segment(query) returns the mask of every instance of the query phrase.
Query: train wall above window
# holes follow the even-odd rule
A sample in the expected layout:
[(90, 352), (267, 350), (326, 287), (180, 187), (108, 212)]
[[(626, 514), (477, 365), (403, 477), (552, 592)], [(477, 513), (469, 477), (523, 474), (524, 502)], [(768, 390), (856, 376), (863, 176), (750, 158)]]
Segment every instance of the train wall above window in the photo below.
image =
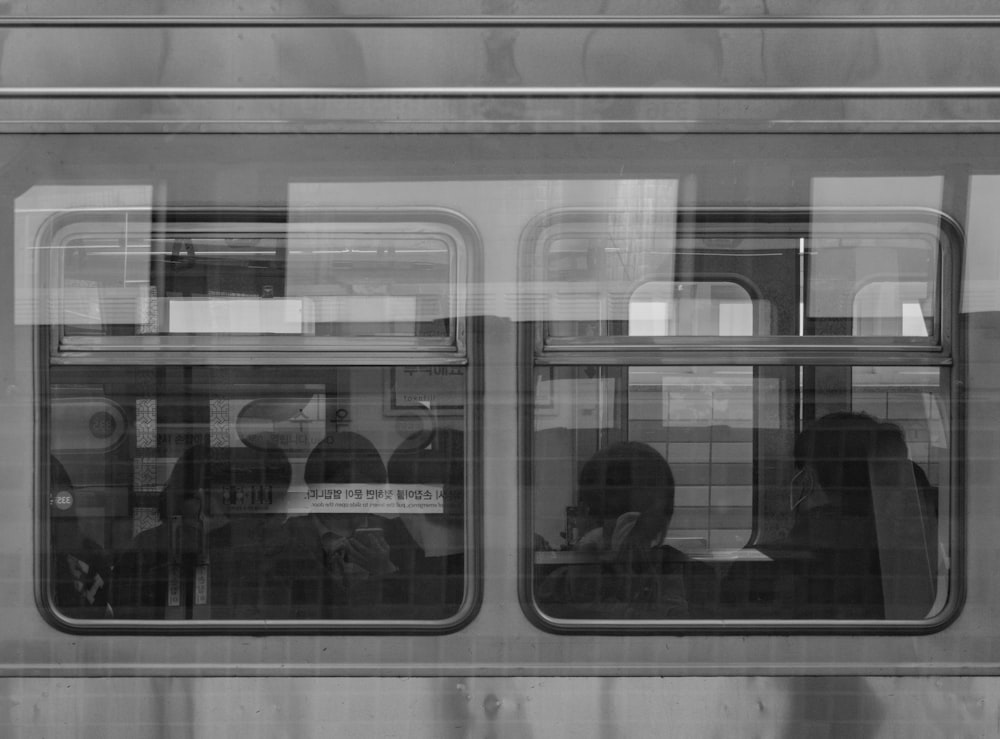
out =
[[(997, 28), (989, 3), (969, 1), (956, 15), (928, 14), (923, 3), (837, 3), (818, 11), (810, 3), (789, 2), (733, 8), (738, 15), (691, 14), (689, 7), (671, 6), (650, 16), (646, 2), (605, 3), (593, 8), (565, 5), (544, 14), (514, 15), (488, 7), (478, 15), (449, 3), (426, 2), (402, 15), (396, 6), (319, 16), (312, 3), (293, 3), (279, 11), (253, 3), (237, 8), (227, 2), (178, 6), (165, 16), (155, 4), (141, 4), (119, 16), (100, 7), (73, 9), (71, 21), (50, 9), (35, 25), (21, 22), (37, 9), (15, 2), (0, 26), (7, 25), (0, 65), (6, 91), (0, 113), (6, 127), (54, 127), (59, 121), (130, 130), (180, 129), (191, 119), (211, 128), (244, 127), (262, 131), (285, 123), (330, 131), (384, 129), (530, 131), (633, 130), (674, 135), (695, 130), (813, 130), (816, 122), (843, 130), (931, 130), (945, 126), (989, 127), (999, 116), (990, 71), (997, 66)], [(130, 88), (117, 99), (98, 90)], [(960, 80), (966, 92), (947, 88)], [(240, 104), (218, 105), (217, 97)], [(467, 63), (454, 65), (454, 53)]]

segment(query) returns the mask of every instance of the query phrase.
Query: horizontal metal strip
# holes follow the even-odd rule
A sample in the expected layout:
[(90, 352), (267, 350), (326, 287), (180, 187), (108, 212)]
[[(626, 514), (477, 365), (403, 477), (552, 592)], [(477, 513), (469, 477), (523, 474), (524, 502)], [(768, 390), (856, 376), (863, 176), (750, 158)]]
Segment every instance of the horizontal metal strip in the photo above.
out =
[(246, 118), (219, 117), (215, 119), (165, 120), (104, 120), (93, 117), (76, 120), (39, 120), (29, 113), (20, 120), (0, 120), (0, 134), (170, 134), (341, 134), (485, 133), (576, 134), (662, 134), (666, 135), (745, 134), (799, 135), (804, 134), (993, 134), (1000, 133), (1000, 116), (978, 119), (971, 118), (906, 120), (772, 120), (765, 118), (754, 120), (663, 121), (655, 120), (580, 120), (569, 114), (562, 118), (534, 119), (493, 118), (488, 116), (475, 120), (458, 117), (416, 118), (390, 120), (379, 117), (335, 120), (315, 118), (266, 119), (249, 114)]
[(180, 98), (271, 99), (296, 98), (339, 99), (370, 98), (429, 98), (452, 99), (481, 98), (572, 99), (578, 98), (641, 99), (768, 99), (860, 98), (867, 99), (932, 98), (1000, 98), (1000, 86), (821, 86), (783, 87), (589, 86), (448, 86), (334, 87), (188, 87), (147, 86), (137, 87), (94, 86), (72, 87), (0, 87), (0, 99), (13, 98)]
[(819, 366), (892, 366), (915, 367), (953, 367), (953, 359), (934, 354), (846, 352), (840, 351), (816, 352), (791, 351), (777, 352), (735, 350), (731, 349), (715, 351), (679, 349), (658, 352), (626, 351), (611, 353), (555, 353), (536, 355), (532, 362), (538, 366), (653, 366), (765, 366), (796, 365)]
[(793, 337), (761, 337), (757, 340), (728, 340), (724, 337), (669, 337), (648, 342), (631, 341), (626, 336), (619, 342), (582, 339), (578, 340), (568, 339), (549, 342), (538, 348), (545, 354), (577, 353), (595, 356), (605, 353), (666, 352), (686, 351), (691, 352), (714, 353), (722, 352), (815, 354), (836, 353), (858, 356), (879, 353), (887, 355), (904, 355), (908, 358), (915, 354), (929, 354), (938, 361), (949, 354), (946, 347), (939, 343), (926, 342), (922, 343), (882, 341), (876, 342), (854, 339), (850, 337), (836, 337), (826, 341), (812, 337), (801, 337), (798, 341)]
[(259, 352), (241, 351), (222, 352), (216, 351), (111, 352), (63, 352), (52, 355), (51, 360), (52, 365), (107, 366), (136, 365), (149, 366), (325, 366), (468, 366), (468, 357), (410, 354), (402, 352), (371, 352), (311, 353), (291, 352), (263, 354)]
[(265, 354), (290, 352), (305, 353), (325, 352), (338, 355), (342, 353), (435, 355), (447, 357), (464, 356), (465, 346), (454, 343), (433, 343), (379, 341), (376, 336), (367, 341), (361, 340), (352, 342), (331, 340), (310, 341), (311, 337), (284, 335), (251, 334), (241, 338), (220, 331), (218, 334), (202, 334), (202, 340), (192, 339), (189, 335), (141, 336), (130, 337), (118, 336), (84, 337), (66, 336), (61, 339), (60, 346), (63, 351), (78, 352), (163, 352), (186, 351), (201, 353), (207, 351), (229, 352), (234, 351), (245, 351)]
[(0, 20), (0, 28), (112, 28), (116, 27), (217, 28), (280, 27), (291, 28), (528, 28), (803, 28), (878, 27), (1000, 27), (1000, 15), (828, 15), (806, 16), (721, 15), (631, 15), (611, 16), (583, 15), (383, 16), (276, 17), (264, 16), (243, 17), (147, 15), (113, 16), (64, 16), (5, 17)]

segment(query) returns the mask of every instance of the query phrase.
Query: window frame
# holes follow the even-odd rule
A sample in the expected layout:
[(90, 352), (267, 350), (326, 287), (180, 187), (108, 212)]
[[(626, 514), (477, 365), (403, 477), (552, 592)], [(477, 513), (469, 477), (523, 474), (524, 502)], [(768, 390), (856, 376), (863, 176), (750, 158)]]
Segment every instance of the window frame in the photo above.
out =
[[(367, 208), (304, 208), (293, 211), (308, 213), (310, 218), (331, 217), (334, 223), (388, 224), (398, 232), (415, 224), (436, 224), (451, 240), (449, 306), (453, 328), (447, 341), (396, 340), (360, 336), (315, 342), (303, 348), (303, 337), (262, 336), (219, 341), (212, 335), (171, 341), (171, 336), (102, 337), (68, 346), (61, 323), (40, 321), (34, 327), (36, 394), (36, 542), (36, 601), (44, 618), (57, 629), (71, 633), (90, 633), (186, 635), (199, 634), (390, 634), (439, 635), (460, 631), (476, 617), (483, 598), (482, 469), (479, 463), (483, 425), (479, 395), (482, 391), (482, 316), (470, 313), (470, 298), (482, 267), (482, 244), (474, 225), (459, 212), (439, 207)], [(58, 492), (49, 477), (53, 372), (100, 372), (100, 368), (123, 366), (135, 369), (162, 367), (220, 369), (259, 365), (284, 366), (305, 374), (322, 370), (381, 368), (391, 377), (392, 368), (463, 368), (465, 376), (461, 427), (464, 435), (465, 471), (463, 599), (452, 616), (431, 620), (390, 618), (253, 620), (76, 618), (65, 614), (55, 602), (50, 505)], [(222, 214), (222, 218), (269, 218), (289, 226), (288, 208), (201, 208), (180, 210), (186, 215)], [(51, 274), (47, 264), (34, 271), (46, 278)], [(54, 215), (73, 214), (70, 208)], [(389, 422), (400, 414), (389, 412)], [(387, 379), (385, 393), (393, 391)], [(31, 237), (44, 232), (36, 228)]]
[[(534, 311), (521, 323), (519, 338), (521, 398), (519, 425), (522, 464), (519, 475), (522, 514), (519, 593), (523, 612), (539, 629), (556, 634), (811, 633), (837, 634), (890, 633), (924, 634), (939, 631), (957, 617), (964, 598), (964, 570), (962, 562), (963, 432), (961, 421), (961, 325), (958, 320), (963, 232), (958, 223), (944, 212), (928, 208), (682, 208), (645, 211), (646, 222), (677, 224), (677, 239), (699, 233), (699, 228), (787, 229), (810, 239), (809, 227), (818, 220), (830, 224), (853, 218), (876, 221), (912, 218), (924, 227), (934, 227), (938, 236), (935, 333), (927, 338), (834, 336), (701, 337), (681, 336), (633, 337), (576, 337), (553, 339), (548, 335), (544, 298), (554, 288), (544, 281), (544, 235), (564, 221), (577, 225), (589, 219), (601, 224), (625, 210), (572, 208), (552, 210), (537, 217), (522, 234), (520, 251), (522, 287)], [(531, 464), (534, 440), (534, 375), (537, 368), (587, 367), (624, 368), (635, 366), (745, 366), (755, 370), (760, 367), (881, 366), (920, 366), (940, 368), (948, 405), (951, 515), (948, 524), (950, 569), (945, 580), (948, 590), (943, 608), (926, 618), (917, 620), (762, 619), (742, 620), (719, 618), (665, 620), (566, 619), (547, 615), (535, 596), (537, 584), (533, 533), (536, 529)], [(748, 547), (752, 547), (758, 528), (758, 490), (754, 490), (753, 532)]]

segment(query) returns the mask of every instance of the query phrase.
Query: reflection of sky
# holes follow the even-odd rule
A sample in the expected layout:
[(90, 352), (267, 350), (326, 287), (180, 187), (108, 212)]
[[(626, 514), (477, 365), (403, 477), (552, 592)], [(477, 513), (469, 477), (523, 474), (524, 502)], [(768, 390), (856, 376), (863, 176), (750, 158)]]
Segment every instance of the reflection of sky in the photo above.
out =
[[(855, 238), (858, 247), (848, 252), (841, 247), (852, 242), (820, 237), (809, 240), (812, 251), (808, 314), (812, 318), (854, 317), (855, 321), (870, 316), (880, 319), (895, 316), (899, 319), (894, 324), (884, 320), (875, 328), (856, 329), (856, 335), (927, 336), (926, 326), (916, 326), (912, 308), (901, 302), (914, 291), (922, 297), (939, 288), (935, 254), (915, 254), (914, 250), (935, 251), (926, 229), (914, 233), (910, 240), (895, 235), (898, 224), (890, 223), (883, 239)], [(922, 208), (940, 211), (943, 203), (944, 176), (935, 175), (907, 177), (817, 177), (812, 180), (811, 204), (813, 208)], [(914, 257), (922, 258), (925, 266), (924, 282), (901, 282), (901, 277), (885, 280), (885, 276), (900, 275), (913, 271)], [(885, 299), (893, 290), (896, 298), (890, 306)]]
[(1000, 175), (971, 176), (970, 182), (968, 222), (966, 226), (966, 249), (964, 255), (964, 275), (962, 283), (962, 312), (1000, 311), (1000, 250), (996, 236), (1000, 231), (1000, 210), (997, 206), (1000, 201)]

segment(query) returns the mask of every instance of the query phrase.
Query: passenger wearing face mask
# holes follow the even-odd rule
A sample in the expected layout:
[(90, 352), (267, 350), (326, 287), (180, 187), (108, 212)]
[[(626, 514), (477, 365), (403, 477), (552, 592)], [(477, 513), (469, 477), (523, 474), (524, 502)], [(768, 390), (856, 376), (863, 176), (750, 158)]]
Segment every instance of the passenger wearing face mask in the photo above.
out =
[(880, 423), (865, 414), (841, 412), (827, 415), (805, 428), (796, 440), (794, 451), (795, 473), (791, 482), (791, 506), (794, 512), (794, 522), (784, 546), (806, 552), (796, 584), (796, 616), (810, 618), (854, 618), (879, 619), (884, 617), (883, 595), (870, 471), (870, 464), (877, 446)]
[(790, 507), (794, 518), (787, 537), (759, 548), (771, 560), (764, 563), (737, 562), (729, 572), (722, 593), (729, 617), (860, 620), (923, 617), (934, 598), (934, 492), (919, 467), (907, 458), (904, 434), (899, 428), (862, 413), (842, 411), (825, 415), (804, 428), (794, 443), (794, 472), (790, 482)]

